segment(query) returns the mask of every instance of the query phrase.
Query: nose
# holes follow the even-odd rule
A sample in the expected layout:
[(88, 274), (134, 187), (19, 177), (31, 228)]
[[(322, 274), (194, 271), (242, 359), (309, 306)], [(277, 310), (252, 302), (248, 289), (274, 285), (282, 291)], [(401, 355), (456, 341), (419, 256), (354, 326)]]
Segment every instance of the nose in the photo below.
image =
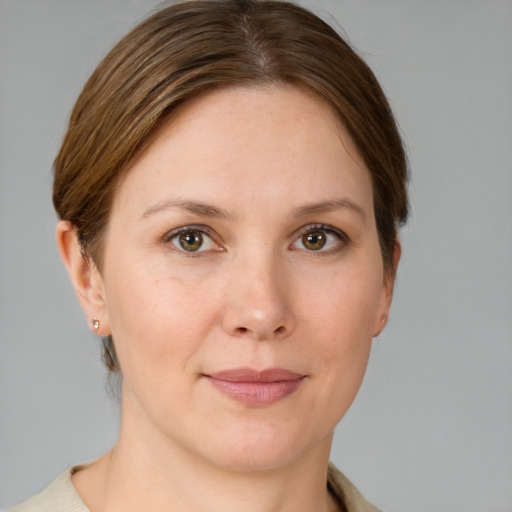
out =
[(295, 325), (295, 317), (292, 310), (293, 294), (290, 279), (286, 276), (286, 271), (275, 258), (270, 257), (264, 258), (260, 256), (248, 259), (238, 264), (232, 274), (228, 286), (226, 307), (222, 321), (224, 330), (232, 336), (261, 340), (284, 339), (293, 332)]

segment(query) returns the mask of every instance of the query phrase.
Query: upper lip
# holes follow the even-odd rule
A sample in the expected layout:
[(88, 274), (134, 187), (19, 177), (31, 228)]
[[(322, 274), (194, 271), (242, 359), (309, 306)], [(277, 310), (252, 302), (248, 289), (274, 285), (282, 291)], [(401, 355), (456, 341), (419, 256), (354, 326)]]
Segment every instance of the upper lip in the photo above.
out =
[(244, 382), (265, 383), (285, 381), (292, 381), (299, 380), (306, 376), (292, 371), (280, 368), (273, 368), (260, 371), (248, 368), (235, 368), (214, 373), (210, 373), (205, 376), (215, 379), (230, 382)]

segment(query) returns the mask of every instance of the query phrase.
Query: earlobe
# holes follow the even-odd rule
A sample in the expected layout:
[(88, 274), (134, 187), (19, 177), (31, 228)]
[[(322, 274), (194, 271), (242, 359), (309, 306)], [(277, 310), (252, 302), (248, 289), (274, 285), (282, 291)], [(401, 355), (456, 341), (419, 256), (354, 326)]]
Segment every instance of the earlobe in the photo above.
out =
[(381, 302), (374, 326), (373, 336), (375, 337), (379, 336), (387, 324), (394, 291), (394, 284), (397, 270), (401, 255), (401, 243), (397, 235), (393, 250), (392, 262), (393, 266), (391, 270), (387, 272), (384, 278), (384, 282), (381, 297)]
[(92, 260), (84, 255), (77, 235), (76, 228), (68, 221), (59, 221), (56, 231), (56, 236), (59, 253), (69, 275), (76, 294), (89, 323), (89, 327), (98, 335), (105, 336), (110, 334), (103, 283), (100, 274)]
[(386, 326), (388, 318), (387, 314), (383, 314), (378, 317), (378, 318), (375, 325), (374, 326), (374, 330), (373, 337), (378, 337)]

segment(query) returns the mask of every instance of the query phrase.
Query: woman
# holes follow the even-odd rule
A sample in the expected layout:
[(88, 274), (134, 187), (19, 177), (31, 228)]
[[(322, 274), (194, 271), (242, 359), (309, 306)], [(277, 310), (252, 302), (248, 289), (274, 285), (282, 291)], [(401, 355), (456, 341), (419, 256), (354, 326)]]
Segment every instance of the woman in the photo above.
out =
[(77, 102), (55, 166), (54, 204), (60, 219), (57, 229), (57, 245), (90, 326), (104, 340), (104, 358), (110, 371), (122, 375), (122, 418), (119, 440), (112, 450), (91, 464), (76, 467), (57, 478), (46, 490), (13, 510), (19, 511), (239, 510), (376, 511), (328, 461), (334, 428), (355, 398), (363, 377), (373, 337), (379, 334), (387, 322), (400, 250), (396, 229), (407, 217), (405, 154), (388, 104), (371, 70), (333, 30), (309, 12), (290, 3), (222, 0), (185, 2), (163, 9), (134, 29), (102, 61), (85, 86)]

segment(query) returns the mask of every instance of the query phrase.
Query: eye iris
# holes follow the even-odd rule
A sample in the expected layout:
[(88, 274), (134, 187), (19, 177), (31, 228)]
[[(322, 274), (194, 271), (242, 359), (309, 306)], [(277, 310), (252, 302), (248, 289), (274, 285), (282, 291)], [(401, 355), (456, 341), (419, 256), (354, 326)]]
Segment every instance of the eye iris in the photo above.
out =
[(203, 238), (200, 232), (186, 232), (179, 235), (179, 242), (182, 248), (187, 251), (197, 251), (201, 247), (203, 242)]
[(302, 240), (305, 247), (310, 250), (319, 250), (323, 248), (326, 242), (326, 234), (320, 231), (310, 232), (302, 236)]

